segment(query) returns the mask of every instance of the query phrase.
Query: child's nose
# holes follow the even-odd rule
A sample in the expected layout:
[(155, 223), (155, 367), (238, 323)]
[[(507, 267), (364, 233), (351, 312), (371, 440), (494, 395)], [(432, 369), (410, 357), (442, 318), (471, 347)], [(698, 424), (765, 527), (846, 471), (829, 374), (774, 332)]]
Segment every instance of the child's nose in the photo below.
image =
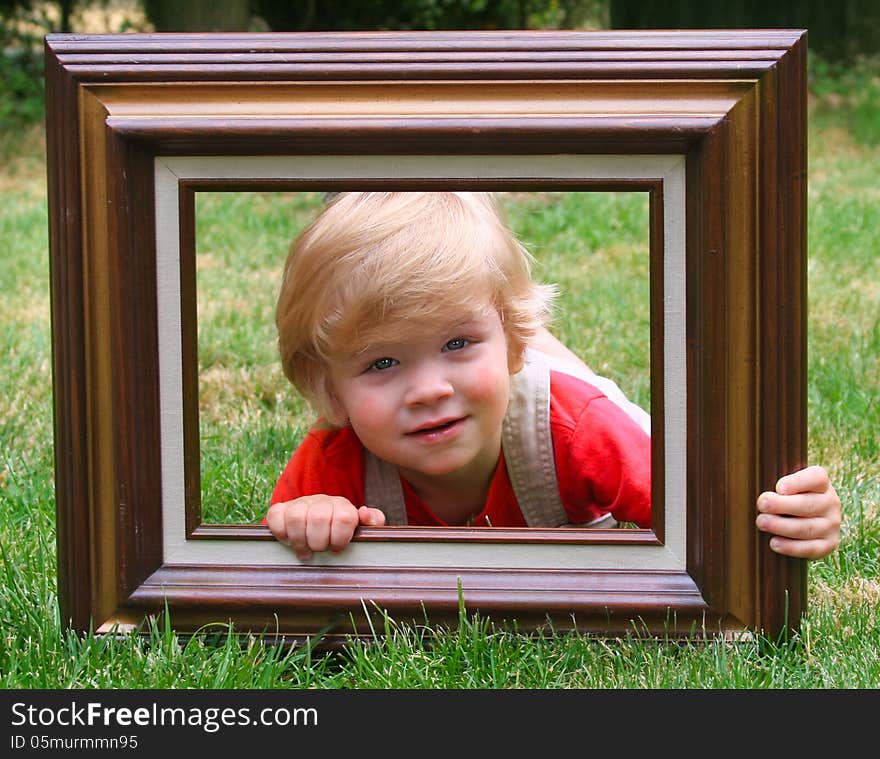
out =
[(414, 370), (411, 375), (411, 380), (408, 387), (405, 401), (408, 406), (433, 404), (452, 395), (454, 391), (453, 385), (445, 375), (435, 367), (423, 366)]

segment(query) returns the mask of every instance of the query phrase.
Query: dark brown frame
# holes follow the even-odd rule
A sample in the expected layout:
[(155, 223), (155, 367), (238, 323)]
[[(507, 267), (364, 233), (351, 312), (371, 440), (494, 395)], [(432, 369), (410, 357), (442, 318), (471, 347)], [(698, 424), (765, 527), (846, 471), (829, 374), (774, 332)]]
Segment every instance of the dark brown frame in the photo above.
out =
[[(212, 35), (48, 36), (46, 62), (59, 596), (63, 621), (76, 630), (126, 628), (167, 607), (179, 632), (230, 619), (238, 630), (267, 630), (297, 639), (323, 631), (328, 642), (369, 631), (365, 611), (375, 604), (397, 618), (455, 624), (460, 605), (531, 630), (544, 626), (606, 633), (638, 628), (663, 634), (796, 628), (806, 603), (805, 564), (773, 553), (754, 526), (754, 498), (782, 475), (806, 464), (806, 40), (803, 31), (557, 32)], [(163, 546), (154, 166), (156, 156), (385, 155), (674, 154), (684, 156), (686, 171), (686, 398), (686, 560), (681, 568), (509, 566), (486, 564), (381, 566), (165, 562)], [(662, 482), (655, 481), (655, 521), (652, 530), (491, 530), (392, 528), (362, 531), (357, 544), (479, 544), (491, 555), (493, 541), (542, 551), (635, 543), (640, 551), (664, 546)], [(654, 418), (663, 409), (657, 258), (662, 258), (656, 213), (652, 214), (652, 398)], [(191, 541), (269, 539), (264, 527), (220, 533), (190, 517)], [(181, 252), (187, 247), (187, 217), (195, 184), (181, 188)], [(197, 451), (189, 441), (184, 449), (188, 474)], [(644, 181), (656, 203), (663, 187)], [(655, 465), (665, 459), (655, 431)], [(238, 180), (225, 186), (249, 190), (250, 183)]]

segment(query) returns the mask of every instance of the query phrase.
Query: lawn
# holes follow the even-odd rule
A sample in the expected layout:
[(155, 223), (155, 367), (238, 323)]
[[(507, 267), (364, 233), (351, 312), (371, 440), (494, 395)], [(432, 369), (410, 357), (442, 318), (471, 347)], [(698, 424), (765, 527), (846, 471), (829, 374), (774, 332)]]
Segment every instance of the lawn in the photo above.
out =
[[(254, 638), (240, 639), (223, 625), (184, 640), (159, 619), (140, 637), (77, 636), (61, 628), (56, 605), (51, 349), (44, 147), (39, 129), (1, 136), (8, 150), (0, 172), (0, 238), (4, 243), (0, 273), (0, 349), (3, 359), (3, 390), (0, 394), (0, 542), (0, 686), (7, 688), (510, 688), (864, 688), (880, 686), (880, 406), (880, 101), (879, 68), (865, 65), (844, 72), (814, 71), (809, 140), (809, 459), (828, 468), (844, 504), (843, 544), (834, 555), (810, 565), (809, 608), (798, 635), (785, 641), (750, 640), (733, 643), (709, 637), (686, 643), (627, 638), (599, 640), (570, 634), (532, 638), (462, 611), (457, 630), (404, 627), (376, 613), (377, 639), (332, 654), (262, 644)], [(286, 384), (275, 359), (272, 310), (280, 269), (289, 240), (321, 203), (319, 195), (208, 195), (200, 196), (197, 216), (203, 509), (208, 521), (249, 522), (260, 518), (276, 475), (308, 423), (308, 412)], [(511, 224), (534, 253), (539, 277), (559, 284), (562, 294), (554, 329), (596, 369), (616, 380), (635, 401), (648, 405), (646, 199), (635, 193), (618, 195), (505, 196)]]

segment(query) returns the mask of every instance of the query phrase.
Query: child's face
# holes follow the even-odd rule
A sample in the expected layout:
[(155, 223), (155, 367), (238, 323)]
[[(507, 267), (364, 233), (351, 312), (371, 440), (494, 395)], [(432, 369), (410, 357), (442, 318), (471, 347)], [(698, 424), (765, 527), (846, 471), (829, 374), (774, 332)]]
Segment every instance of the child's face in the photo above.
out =
[(487, 304), (486, 309), (467, 315), (412, 338), (372, 345), (367, 351), (331, 364), (330, 376), (336, 396), (362, 444), (374, 454), (397, 467), (404, 476), (439, 477), (458, 473), (484, 477), (487, 471), (494, 471), (500, 451), (501, 426), (509, 401), (509, 380), (507, 342), (499, 314)]

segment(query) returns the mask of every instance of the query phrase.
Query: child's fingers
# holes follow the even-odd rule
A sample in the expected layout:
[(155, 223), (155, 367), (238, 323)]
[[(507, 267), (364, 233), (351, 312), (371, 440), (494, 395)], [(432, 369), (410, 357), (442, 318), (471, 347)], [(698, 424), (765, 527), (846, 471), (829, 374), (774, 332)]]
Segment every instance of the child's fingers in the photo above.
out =
[(305, 535), (305, 523), (308, 506), (301, 502), (280, 502), (272, 505), (267, 513), (267, 524), (274, 537), (280, 542), (291, 547), (301, 561), (308, 561), (312, 556)]
[(308, 505), (303, 502), (285, 510), (285, 527), (289, 544), (300, 561), (309, 561), (312, 557), (312, 552), (309, 547), (306, 535), (306, 522), (309, 509)]
[(266, 518), (267, 525), (275, 538), (280, 542), (289, 546), (290, 542), (287, 534), (285, 516), (286, 503), (276, 503), (269, 507)]
[(314, 552), (326, 551), (330, 545), (330, 537), (333, 514), (333, 504), (325, 499), (308, 504), (305, 525), (305, 537), (308, 548)]
[(783, 495), (808, 492), (819, 493), (826, 492), (830, 486), (830, 480), (825, 469), (819, 466), (810, 466), (788, 475), (781, 477), (776, 484), (776, 492)]
[(308, 506), (304, 503), (299, 501), (281, 502), (272, 505), (267, 513), (266, 521), (269, 528), (275, 538), (280, 542), (291, 547), (301, 561), (308, 561), (311, 557), (311, 553), (305, 540), (305, 519)]
[(781, 537), (802, 540), (824, 539), (833, 530), (827, 519), (817, 517), (809, 518), (762, 514), (756, 518), (756, 525), (758, 529)]
[(365, 506), (361, 506), (358, 510), (358, 517), (360, 525), (367, 526), (384, 526), (386, 519), (384, 512), (376, 508)]
[(358, 512), (352, 504), (346, 499), (339, 499), (334, 506), (329, 527), (329, 548), (336, 553), (342, 550), (351, 542), (355, 530), (359, 523)]
[(808, 559), (817, 559), (826, 556), (837, 548), (838, 541), (829, 539), (809, 540), (803, 540), (791, 539), (774, 536), (770, 541), (770, 549), (777, 553), (797, 558)]
[[(299, 559), (304, 562), (311, 560), (315, 552), (329, 550), (340, 551), (349, 544), (359, 523), (359, 512), (347, 499), (335, 496), (316, 495), (303, 497), (293, 501), (275, 504), (269, 508), (266, 520), (270, 530), (277, 540), (291, 547)], [(382, 525), (385, 517), (379, 512)]]
[(813, 517), (807, 518), (765, 514), (760, 514), (756, 520), (756, 526), (762, 531), (772, 534), (770, 545), (771, 549), (782, 554), (804, 558), (818, 558), (826, 555), (835, 549), (839, 543), (839, 529), (834, 520), (823, 517)]
[(809, 492), (782, 496), (772, 492), (765, 492), (760, 495), (757, 501), (758, 512), (772, 514), (779, 514), (803, 517), (824, 516), (828, 510), (828, 498), (823, 494)]

